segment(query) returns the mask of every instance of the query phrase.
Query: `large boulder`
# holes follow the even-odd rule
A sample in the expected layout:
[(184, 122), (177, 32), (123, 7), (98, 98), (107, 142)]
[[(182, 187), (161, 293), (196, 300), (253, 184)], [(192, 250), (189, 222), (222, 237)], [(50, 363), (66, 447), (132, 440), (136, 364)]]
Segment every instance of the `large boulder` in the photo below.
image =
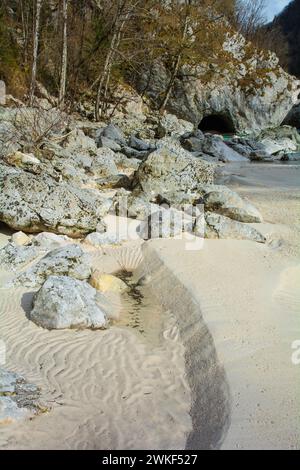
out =
[(157, 138), (161, 138), (169, 136), (178, 137), (188, 132), (192, 132), (195, 126), (190, 122), (177, 118), (176, 115), (165, 113), (159, 121), (157, 131)]
[(111, 123), (110, 124), (105, 127), (106, 128), (100, 129), (97, 133), (96, 138), (96, 142), (99, 147), (103, 146), (102, 145), (102, 140), (101, 142), (102, 137), (103, 137), (110, 140), (109, 141), (113, 142), (119, 145), (120, 146), (125, 146), (127, 143), (125, 137), (123, 133), (119, 128), (119, 127)]
[(241, 198), (237, 193), (222, 185), (216, 185), (210, 184), (208, 185), (198, 185), (197, 190), (193, 191), (172, 191), (159, 194), (155, 199), (161, 204), (166, 204), (180, 210), (186, 210), (188, 206), (203, 206), (206, 211), (215, 212), (241, 222), (250, 223), (258, 223), (262, 222), (262, 217), (258, 210), (249, 202), (246, 200)]
[(141, 162), (141, 161), (135, 158), (129, 158), (124, 155), (125, 154), (119, 153), (115, 153), (114, 156), (114, 160), (116, 164), (117, 168), (120, 174), (121, 173), (130, 174), (137, 170)]
[(128, 146), (124, 146), (122, 149), (122, 151), (127, 158), (132, 158), (142, 160), (149, 155), (150, 151), (148, 150), (145, 151), (137, 150)]
[(87, 283), (65, 276), (50, 276), (34, 297), (33, 308), (28, 315), (29, 319), (38, 325), (49, 330), (56, 329), (81, 328), (102, 329), (107, 327), (107, 321), (106, 314), (98, 304), (101, 294)]
[(249, 240), (261, 243), (266, 243), (266, 238), (257, 229), (245, 223), (242, 223), (216, 213), (198, 211), (193, 214), (176, 210), (172, 208), (168, 209), (160, 208), (158, 211), (150, 215), (147, 220), (140, 225), (138, 232), (143, 239), (160, 238), (167, 238), (180, 236), (183, 232), (187, 232), (201, 238), (218, 239), (230, 239)]
[[(246, 224), (232, 220), (229, 218), (215, 213), (205, 212), (205, 238), (234, 239), (244, 239), (253, 241), (261, 243), (265, 243), (266, 239), (257, 229)], [(200, 235), (202, 235), (203, 231), (201, 218), (199, 227)], [(196, 221), (194, 233), (197, 234), (198, 230), (198, 225)]]
[(68, 150), (71, 153), (88, 152), (92, 151), (96, 151), (97, 147), (95, 140), (85, 134), (83, 130), (75, 128), (68, 135), (62, 142), (64, 148)]
[(215, 212), (240, 222), (251, 223), (258, 223), (262, 222), (262, 217), (258, 210), (249, 202), (241, 198), (237, 193), (222, 185), (206, 185), (198, 189), (201, 196), (198, 202), (203, 203), (206, 211)]
[(187, 132), (180, 137), (180, 141), (183, 147), (188, 151), (193, 153), (194, 152), (202, 152), (202, 147), (205, 136), (200, 129), (198, 129), (191, 132)]
[(90, 172), (94, 175), (98, 177), (110, 177), (119, 174), (114, 160), (114, 152), (108, 148), (103, 147), (98, 149), (96, 153), (92, 159), (92, 163), (90, 168)]
[(154, 151), (156, 147), (155, 146), (155, 145), (138, 138), (138, 137), (132, 135), (129, 140), (129, 147), (130, 147), (138, 151)]
[(201, 148), (202, 152), (216, 158), (221, 161), (226, 163), (228, 162), (232, 162), (247, 161), (247, 158), (226, 144), (220, 137), (212, 135), (206, 135), (206, 136), (201, 143)]
[(121, 189), (115, 195), (113, 199), (113, 203), (114, 209), (117, 215), (124, 217), (136, 219), (141, 220), (145, 220), (150, 214), (159, 210), (159, 206), (155, 203), (151, 203), (144, 194), (135, 194), (125, 190)]
[(227, 142), (227, 145), (241, 155), (247, 158), (252, 161), (269, 161), (271, 158), (271, 154), (267, 152), (267, 150), (264, 144), (254, 139), (242, 137), (235, 137)]
[(108, 148), (115, 152), (117, 152), (121, 151), (121, 147), (119, 144), (108, 138), (100, 135), (97, 140), (97, 144), (99, 148), (103, 147)]
[(65, 113), (56, 108), (46, 110), (39, 107), (33, 108), (22, 106), (12, 108), (6, 107), (0, 107), (0, 155), (13, 152), (17, 150), (22, 150), (27, 153), (40, 146), (52, 137), (59, 138), (66, 132), (70, 119)]
[(74, 244), (59, 248), (50, 252), (36, 263), (21, 273), (13, 280), (13, 284), (34, 288), (42, 285), (49, 276), (68, 276), (80, 280), (87, 280), (91, 274), (89, 255), (83, 252), (82, 248), (78, 245)]
[(0, 220), (15, 230), (20, 230), (30, 233), (45, 231), (68, 235), (72, 237), (80, 237), (96, 230), (98, 225), (101, 225), (102, 216), (103, 198), (90, 190), (79, 189), (62, 182), (58, 183), (52, 178), (46, 175), (34, 175), (21, 170), (0, 164)]
[(138, 232), (140, 237), (146, 240), (156, 238), (169, 238), (178, 236), (183, 232), (193, 232), (193, 221), (192, 217), (184, 213), (173, 208), (168, 209), (160, 207), (158, 211), (153, 213), (143, 222), (142, 222), (138, 228)]
[(177, 147), (172, 148), (163, 145), (148, 156), (146, 160), (142, 163), (135, 174), (133, 184), (133, 188), (137, 191), (141, 191), (152, 197), (170, 191), (187, 191), (195, 189), (200, 185), (204, 183), (212, 183), (214, 178), (214, 166), (208, 163), (194, 157), (181, 148), (178, 152)]
[(18, 138), (16, 129), (12, 122), (2, 121), (1, 117), (1, 107), (0, 109), (0, 157), (8, 155), (17, 151), (21, 148), (20, 144), (18, 142)]
[[(73, 148), (69, 146), (64, 148), (54, 143), (49, 143), (43, 147), (42, 155), (51, 159), (51, 166), (61, 177), (65, 181), (70, 182), (74, 185), (81, 187), (88, 185), (91, 181), (92, 177), (107, 177), (118, 174), (118, 171), (115, 162), (115, 154), (110, 148), (106, 147), (97, 148), (94, 142), (95, 147), (89, 146), (89, 136), (84, 138), (88, 139), (87, 147), (77, 147)], [(43, 173), (48, 172), (49, 162), (45, 157), (43, 163)]]

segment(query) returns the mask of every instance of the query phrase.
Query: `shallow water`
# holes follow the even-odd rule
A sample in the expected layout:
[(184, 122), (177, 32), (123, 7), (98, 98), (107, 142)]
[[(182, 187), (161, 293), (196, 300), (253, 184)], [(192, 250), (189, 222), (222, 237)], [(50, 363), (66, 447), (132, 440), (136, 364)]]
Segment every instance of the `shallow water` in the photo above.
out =
[(120, 319), (115, 323), (120, 327), (131, 329), (139, 335), (142, 340), (153, 345), (157, 346), (161, 344), (163, 340), (163, 336), (164, 326), (167, 322), (169, 312), (165, 312), (160, 304), (153, 296), (147, 287), (139, 280), (134, 279), (133, 273), (124, 271), (120, 273), (116, 273), (116, 276), (123, 280), (128, 285), (129, 289), (128, 291), (122, 294)]
[(284, 163), (281, 162), (277, 163), (235, 163), (227, 164), (217, 169), (216, 180), (216, 184), (222, 184), (236, 186), (253, 186), (265, 188), (271, 188), (280, 190), (293, 189), (299, 189), (300, 185), (300, 162), (290, 162)]

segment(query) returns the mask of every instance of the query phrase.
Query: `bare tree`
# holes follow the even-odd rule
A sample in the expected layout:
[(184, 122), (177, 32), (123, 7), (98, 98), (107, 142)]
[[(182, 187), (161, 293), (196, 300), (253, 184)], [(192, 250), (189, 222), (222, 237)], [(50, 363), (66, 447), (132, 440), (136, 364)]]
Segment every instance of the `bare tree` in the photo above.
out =
[(22, 41), (23, 51), (24, 65), (27, 66), (28, 62), (28, 46), (30, 34), (30, 28), (29, 26), (31, 14), (30, 16), (30, 9), (28, 6), (27, 2), (23, 0), (20, 0), (20, 11), (21, 15), (22, 33)]
[(160, 113), (164, 112), (169, 101), (173, 88), (181, 63), (182, 54), (186, 39), (188, 28), (189, 22), (189, 18), (190, 10), (189, 12), (190, 0), (185, 0), (185, 4), (184, 19), (179, 39), (178, 50), (175, 57), (174, 56), (174, 61), (169, 82), (167, 87), (163, 101), (160, 108)]
[(158, 17), (157, 42), (163, 46), (160, 55), (162, 59), (165, 63), (169, 72), (169, 79), (163, 94), (163, 98), (159, 110), (162, 115), (168, 105), (170, 99), (177, 79), (182, 73), (183, 68), (187, 69), (196, 68), (200, 64), (208, 60), (212, 60), (212, 51), (216, 51), (221, 48), (224, 41), (225, 14), (222, 8), (224, 2), (213, 0), (177, 0), (169, 7), (163, 6)]
[(100, 77), (95, 81), (98, 82), (97, 94), (95, 108), (95, 116), (96, 120), (100, 120), (104, 113), (107, 102), (107, 95), (111, 77), (111, 73), (115, 58), (119, 54), (118, 50), (126, 24), (134, 14), (136, 9), (141, 1), (142, 0), (117, 0), (116, 9), (113, 18), (110, 39), (106, 55), (104, 66)]
[(34, 37), (33, 46), (33, 56), (31, 74), (31, 82), (29, 94), (29, 103), (30, 107), (33, 104), (35, 88), (36, 84), (37, 64), (38, 54), (39, 43), (40, 27), (40, 20), (41, 14), (42, 0), (36, 0), (35, 19)]
[(266, 21), (266, 0), (238, 0), (236, 6), (236, 25), (241, 33), (249, 40), (255, 39), (256, 33), (263, 25)]
[(61, 73), (60, 79), (59, 100), (59, 105), (61, 109), (64, 107), (65, 97), (66, 91), (67, 69), (67, 64), (68, 46), (67, 41), (68, 43), (67, 33), (68, 11), (68, 0), (62, 0), (63, 25), (63, 33), (62, 50)]

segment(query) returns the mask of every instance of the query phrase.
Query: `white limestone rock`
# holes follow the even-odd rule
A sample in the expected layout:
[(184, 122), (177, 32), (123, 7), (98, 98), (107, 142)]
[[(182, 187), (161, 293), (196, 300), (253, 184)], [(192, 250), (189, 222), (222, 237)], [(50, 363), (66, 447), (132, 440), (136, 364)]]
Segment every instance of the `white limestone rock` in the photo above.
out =
[(25, 287), (31, 287), (33, 288), (41, 286), (49, 276), (68, 276), (80, 280), (86, 280), (90, 277), (91, 273), (90, 259), (89, 255), (83, 252), (82, 248), (78, 245), (72, 244), (52, 251), (26, 270), (18, 275), (12, 282), (15, 286), (21, 285)]
[(34, 297), (33, 308), (28, 316), (31, 321), (46, 329), (61, 329), (74, 328), (81, 329), (85, 328), (96, 329), (105, 329), (108, 325), (106, 314), (97, 303), (101, 296), (92, 286), (85, 282), (65, 276), (50, 276), (43, 285)]

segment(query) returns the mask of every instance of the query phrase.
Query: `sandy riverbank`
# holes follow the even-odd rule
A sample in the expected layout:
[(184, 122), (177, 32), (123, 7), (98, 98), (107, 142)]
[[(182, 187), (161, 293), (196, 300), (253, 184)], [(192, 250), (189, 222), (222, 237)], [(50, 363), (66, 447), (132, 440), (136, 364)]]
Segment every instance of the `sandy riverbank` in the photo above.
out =
[[(206, 385), (210, 400), (201, 400), (194, 394), (193, 399), (197, 403), (192, 408), (193, 425), (200, 426), (198, 445), (206, 444), (203, 426), (213, 422), (219, 417), (223, 429), (217, 429), (220, 439), (212, 444), (225, 449), (287, 449), (300, 447), (300, 403), (299, 399), (300, 381), (299, 367), (292, 363), (292, 343), (300, 337), (299, 307), (300, 303), (300, 254), (299, 250), (300, 234), (299, 218), (300, 208), (300, 167), (287, 166), (283, 169), (276, 165), (244, 165), (222, 169), (235, 175), (219, 179), (253, 202), (264, 215), (265, 223), (256, 226), (268, 236), (268, 244), (261, 245), (246, 241), (206, 240), (201, 251), (186, 251), (186, 241), (151, 241), (147, 248), (149, 263), (160, 265), (164, 273), (165, 285), (159, 280), (154, 287), (161, 301), (167, 304), (172, 302), (180, 317), (187, 315), (181, 293), (187, 289), (199, 310), (199, 316), (210, 332), (215, 350), (210, 346), (211, 355), (216, 357), (210, 374), (201, 367), (207, 367), (206, 361), (198, 362), (199, 369), (193, 373), (207, 374)], [(218, 378), (222, 375), (222, 365), (224, 369), (223, 379), (211, 385), (210, 377), (219, 368)], [(196, 352), (195, 345), (190, 349), (187, 340), (187, 362), (192, 361)], [(170, 276), (181, 289), (170, 292), (167, 288)], [(199, 420), (199, 407), (201, 407), (206, 420)], [(212, 409), (211, 404), (219, 396), (218, 404)]]
[[(185, 240), (155, 240), (143, 245), (142, 254), (136, 246), (93, 253), (94, 265), (112, 272), (119, 267), (137, 267), (137, 275), (147, 276), (144, 288), (144, 308), (139, 312), (141, 329), (116, 325), (106, 331), (44, 331), (28, 321), (24, 312), (31, 307), (32, 292), (21, 290), (0, 290), (0, 334), (7, 346), (7, 368), (22, 374), (30, 381), (42, 387), (44, 401), (53, 406), (50, 412), (35, 419), (0, 428), (0, 448), (116, 449), (159, 448), (168, 449), (203, 448), (299, 448), (300, 436), (299, 368), (291, 363), (291, 343), (300, 337), (299, 311), (300, 297), (299, 213), (300, 207), (299, 168), (270, 165), (238, 165), (223, 169), (229, 173), (220, 179), (253, 202), (263, 214), (266, 223), (258, 227), (268, 235), (268, 245), (261, 245), (246, 241), (206, 240), (202, 250), (186, 251)], [(1, 236), (1, 245), (5, 244), (9, 237), (8, 233)], [(128, 314), (128, 305), (123, 302), (124, 315)]]
[[(121, 309), (122, 321), (105, 331), (49, 331), (39, 328), (26, 318), (25, 313), (31, 308), (32, 292), (22, 289), (0, 289), (0, 331), (7, 348), (6, 368), (24, 375), (28, 381), (41, 387), (43, 403), (51, 407), (50, 412), (37, 417), (31, 421), (25, 421), (6, 426), (0, 426), (0, 449), (109, 449), (164, 448), (169, 449), (184, 448), (186, 434), (192, 427), (189, 414), (190, 402), (190, 392), (185, 377), (184, 349), (178, 338), (178, 329), (171, 315), (162, 315), (161, 307), (147, 297), (147, 291), (141, 293), (144, 297), (142, 311), (129, 298), (113, 299), (116, 309)], [(105, 253), (98, 250), (92, 253), (94, 267), (108, 272), (123, 269), (132, 269), (140, 262), (141, 256), (138, 245), (133, 248), (109, 248)], [(8, 239), (6, 234), (2, 239), (3, 245)], [(8, 277), (2, 272), (2, 281)]]

